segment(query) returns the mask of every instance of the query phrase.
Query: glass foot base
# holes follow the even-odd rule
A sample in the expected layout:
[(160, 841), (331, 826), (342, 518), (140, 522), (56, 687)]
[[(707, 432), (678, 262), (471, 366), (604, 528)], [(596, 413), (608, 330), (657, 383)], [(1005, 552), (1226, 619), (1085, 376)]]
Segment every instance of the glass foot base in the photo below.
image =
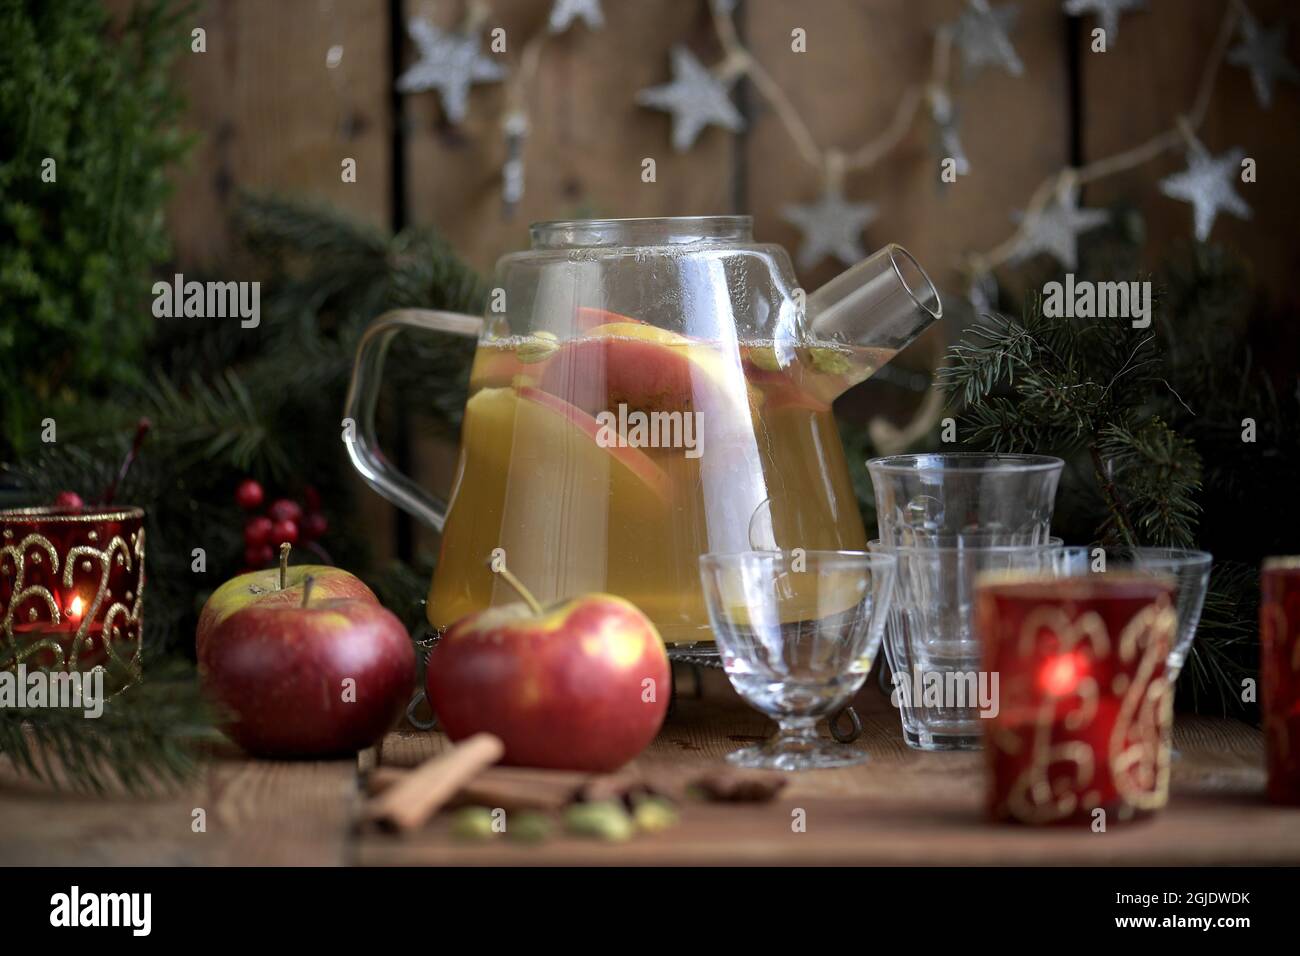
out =
[(800, 737), (793, 739), (777, 736), (763, 743), (727, 754), (726, 760), (731, 764), (742, 768), (793, 771), (853, 766), (868, 762), (869, 758), (866, 753), (841, 744), (819, 738)]
[(917, 733), (904, 729), (903, 734), (906, 743), (913, 749), (932, 752), (951, 751), (978, 751), (983, 749), (983, 736), (976, 734), (943, 734)]

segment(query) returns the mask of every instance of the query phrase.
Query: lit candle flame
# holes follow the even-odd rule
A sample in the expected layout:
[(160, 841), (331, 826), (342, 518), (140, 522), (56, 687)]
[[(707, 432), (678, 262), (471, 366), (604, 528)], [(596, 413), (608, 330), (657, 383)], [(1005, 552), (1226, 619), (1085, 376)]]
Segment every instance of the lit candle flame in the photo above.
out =
[(73, 620), (78, 620), (82, 617), (84, 608), (83, 601), (80, 595), (75, 595), (67, 610), (69, 618)]
[(1077, 652), (1063, 654), (1049, 658), (1041, 665), (1038, 677), (1040, 687), (1049, 695), (1055, 697), (1062, 697), (1074, 692), (1088, 671), (1088, 662)]

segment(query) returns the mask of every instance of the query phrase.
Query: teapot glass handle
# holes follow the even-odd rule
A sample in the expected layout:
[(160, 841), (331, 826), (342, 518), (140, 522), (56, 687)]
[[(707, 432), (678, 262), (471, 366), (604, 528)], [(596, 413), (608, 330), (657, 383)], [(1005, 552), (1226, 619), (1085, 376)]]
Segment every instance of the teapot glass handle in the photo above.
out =
[(434, 530), (441, 532), (446, 518), (446, 502), (427, 493), (409, 478), (392, 467), (377, 444), (374, 427), (374, 418), (386, 353), (395, 335), (405, 328), (477, 337), (484, 326), (481, 318), (457, 313), (425, 310), (403, 309), (387, 312), (373, 320), (360, 340), (344, 409), (344, 440), (352, 463), (368, 485), (386, 499)]

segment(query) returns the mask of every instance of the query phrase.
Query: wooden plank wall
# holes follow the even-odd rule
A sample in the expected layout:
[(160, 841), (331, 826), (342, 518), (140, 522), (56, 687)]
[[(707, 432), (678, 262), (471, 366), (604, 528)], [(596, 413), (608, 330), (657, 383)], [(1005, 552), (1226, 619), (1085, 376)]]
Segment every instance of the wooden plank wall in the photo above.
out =
[[(668, 116), (635, 105), (636, 91), (667, 80), (670, 47), (684, 43), (708, 65), (722, 55), (705, 0), (603, 0), (607, 26), (595, 33), (580, 23), (546, 42), (535, 79), (526, 92), (531, 112), (526, 195), (514, 218), (503, 218), (500, 196), (504, 86), (476, 85), (464, 124), (448, 125), (432, 92), (403, 96), (394, 116), (391, 80), (415, 55), (405, 40), (395, 71), (390, 56), (394, 15), (421, 15), (446, 28), (460, 21), (470, 0), (205, 0), (195, 22), (208, 30), (208, 53), (184, 57), (178, 71), (190, 99), (190, 125), (204, 137), (179, 185), (170, 217), (182, 265), (214, 263), (232, 252), (225, 217), (236, 188), (273, 189), (326, 199), (378, 224), (435, 223), (473, 265), (487, 271), (500, 254), (527, 245), (527, 222), (549, 218), (752, 212), (759, 238), (796, 248), (800, 234), (780, 218), (783, 205), (815, 198), (819, 183), (761, 97), (738, 90), (751, 125), (743, 136), (709, 128), (687, 154), (671, 150)], [(1227, 0), (1151, 0), (1145, 12), (1125, 15), (1108, 53), (1092, 54), (1085, 46), (1092, 19), (1072, 29), (1055, 0), (1024, 0), (1011, 38), (1027, 72), (1019, 79), (992, 67), (957, 85), (962, 134), (973, 171), (953, 187), (941, 188), (928, 120), (919, 118), (893, 155), (875, 169), (848, 178), (849, 195), (878, 203), (881, 217), (868, 231), (868, 246), (900, 240), (953, 292), (959, 289), (954, 266), (963, 250), (989, 248), (1011, 233), (1012, 218), (1042, 178), (1069, 160), (1073, 141), (1083, 161), (1114, 153), (1165, 128), (1190, 104)], [(901, 94), (929, 73), (933, 27), (958, 15), (963, 0), (740, 0), (739, 20), (746, 43), (787, 92), (820, 145), (853, 149), (886, 127)], [(1256, 213), (1251, 224), (1222, 217), (1213, 237), (1235, 243), (1252, 259), (1257, 280), (1272, 306), (1295, 313), (1299, 251), (1290, 238), (1300, 202), (1286, 177), (1294, 166), (1299, 91), (1280, 84), (1271, 113), (1257, 107), (1246, 71), (1225, 64), (1201, 134), (1215, 153), (1239, 144), (1260, 161), (1260, 183), (1240, 189)], [(1155, 181), (1183, 165), (1172, 155), (1088, 188), (1087, 205), (1130, 199), (1146, 216), (1151, 263), (1191, 234), (1191, 207), (1160, 195)], [(515, 66), (527, 39), (543, 29), (552, 0), (487, 0), (487, 25), (506, 28), (508, 61)], [(444, 445), (414, 441), (414, 464), (431, 487), (447, 487), (451, 451)], [(1295, 15), (1285, 0), (1249, 0), (1250, 9), (1267, 25)], [(341, 184), (338, 164), (345, 155), (358, 159), (358, 183)], [(801, 278), (811, 289), (837, 271), (825, 263)], [(807, 30), (808, 54), (791, 52), (790, 30)], [(656, 158), (657, 183), (641, 183), (640, 162)], [(339, 69), (326, 69), (327, 50), (343, 46)], [(401, 171), (402, 208), (393, 208), (394, 171)], [(1287, 55), (1300, 63), (1294, 28)], [(375, 500), (377, 521), (389, 512)]]
[[(1223, 15), (1224, 4), (1213, 0), (1151, 0), (1147, 14), (1125, 18), (1113, 55), (1084, 57), (1081, 95), (1084, 161), (1109, 155), (1171, 127), (1176, 113), (1190, 111)], [(1258, 161), (1258, 182), (1235, 185), (1254, 213), (1248, 222), (1224, 213), (1215, 222), (1212, 239), (1241, 249), (1252, 262), (1257, 283), (1271, 310), (1293, 315), (1300, 306), (1300, 290), (1293, 278), (1300, 272), (1300, 247), (1295, 240), (1300, 201), (1293, 180), (1300, 143), (1300, 91), (1295, 84), (1275, 82), (1272, 109), (1266, 110), (1257, 103), (1248, 71), (1227, 63), (1221, 69), (1199, 138), (1215, 156), (1237, 146)], [(1122, 199), (1134, 203), (1144, 217), (1148, 236), (1147, 263), (1155, 265), (1164, 254), (1188, 242), (1192, 228), (1191, 206), (1162, 196), (1154, 184), (1160, 179), (1185, 167), (1182, 155), (1165, 155), (1142, 167), (1100, 182), (1087, 195), (1088, 203), (1104, 204)], [(1249, 0), (1248, 9), (1266, 26), (1290, 22), (1287, 56), (1293, 64), (1300, 63), (1295, 3), (1288, 0)], [(1291, 338), (1292, 345), (1300, 348), (1300, 337)]]

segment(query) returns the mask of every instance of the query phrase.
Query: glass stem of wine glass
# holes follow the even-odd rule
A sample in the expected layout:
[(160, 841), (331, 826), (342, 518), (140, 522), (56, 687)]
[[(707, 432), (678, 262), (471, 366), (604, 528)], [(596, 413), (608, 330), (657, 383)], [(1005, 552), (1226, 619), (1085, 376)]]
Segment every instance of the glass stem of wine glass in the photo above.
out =
[(796, 743), (808, 740), (816, 740), (816, 717), (797, 717), (783, 716), (778, 719), (779, 729), (778, 744), (785, 743)]

